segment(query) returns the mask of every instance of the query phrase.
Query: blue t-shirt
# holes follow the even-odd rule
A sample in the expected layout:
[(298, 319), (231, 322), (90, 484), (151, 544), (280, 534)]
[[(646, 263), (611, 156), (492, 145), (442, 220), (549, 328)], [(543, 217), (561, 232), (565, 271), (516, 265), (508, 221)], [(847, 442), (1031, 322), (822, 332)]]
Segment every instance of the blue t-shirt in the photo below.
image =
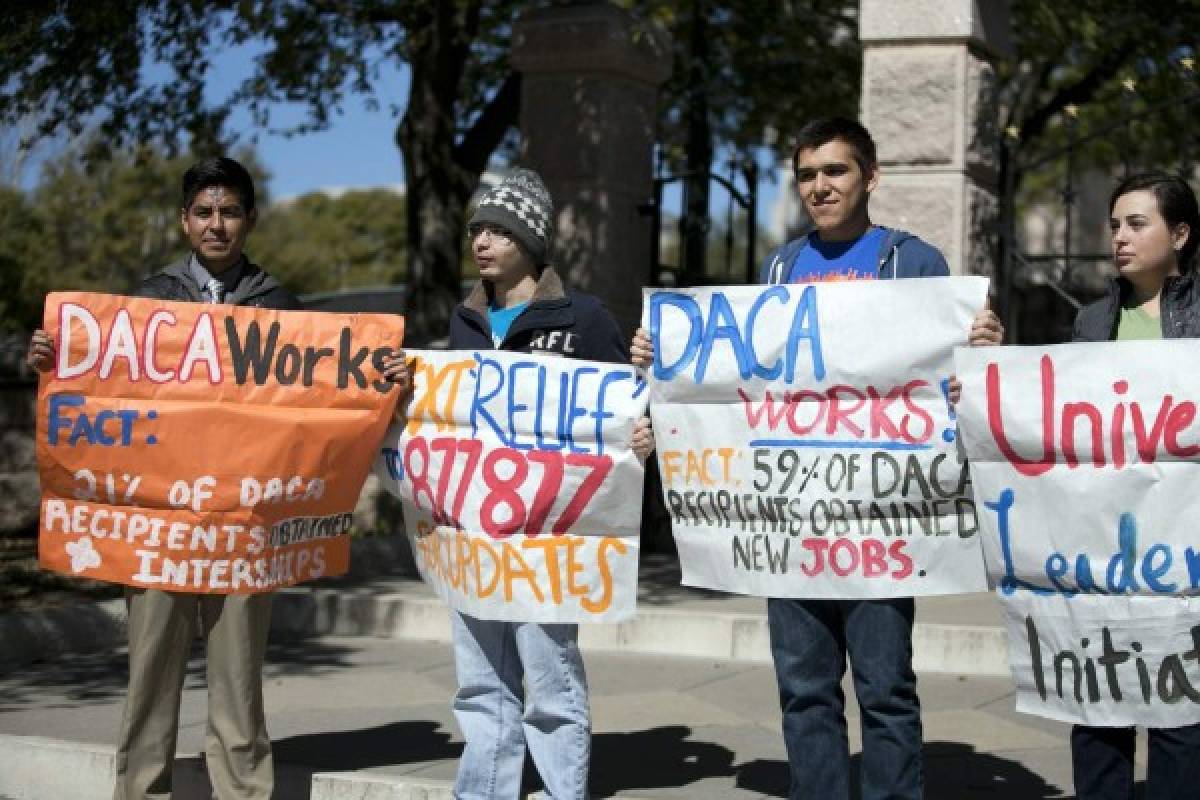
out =
[(885, 237), (885, 231), (878, 227), (873, 227), (856, 240), (824, 243), (815, 232), (798, 253), (788, 274), (788, 283), (808, 283), (829, 281), (876, 279), (878, 270), (877, 264), (879, 251)]
[(489, 306), (488, 311), (488, 318), (492, 333), (493, 342), (496, 347), (500, 346), (514, 321), (528, 306), (527, 301), (507, 308), (497, 308)]

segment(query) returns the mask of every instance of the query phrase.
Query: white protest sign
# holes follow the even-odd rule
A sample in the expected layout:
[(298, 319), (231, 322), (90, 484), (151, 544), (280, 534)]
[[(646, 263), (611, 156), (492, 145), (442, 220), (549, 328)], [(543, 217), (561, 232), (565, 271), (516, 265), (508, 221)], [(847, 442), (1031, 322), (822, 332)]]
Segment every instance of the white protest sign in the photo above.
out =
[(646, 291), (643, 322), (656, 348), (650, 379), (658, 463), (686, 584), (758, 596), (826, 598), (877, 598), (978, 591), (985, 583), (967, 474), (956, 453), (953, 412), (947, 397), (953, 347), (964, 343), (974, 313), (984, 305), (987, 282), (982, 278), (931, 279)]
[(1200, 360), (1200, 341), (1167, 341), (1076, 344), (1048, 347), (960, 349), (955, 358), (964, 389), (959, 422), (971, 465), (989, 575), (1007, 611), (1011, 666), (1018, 688), (1017, 710), (1062, 720), (1098, 726), (1146, 725), (1172, 727), (1200, 721), (1200, 547), (1194, 521), (1200, 518), (1200, 425), (1196, 421), (1200, 378), (1183, 366)]
[(631, 366), (495, 351), (407, 351), (416, 360), (415, 389), (406, 425), (394, 424), (385, 437), (375, 467), (386, 488), (402, 500), (406, 527), (421, 575), (451, 606), (476, 618), (550, 623), (620, 621), (635, 611), (643, 467), (629, 447), (634, 423), (645, 411), (648, 398), (644, 383)]

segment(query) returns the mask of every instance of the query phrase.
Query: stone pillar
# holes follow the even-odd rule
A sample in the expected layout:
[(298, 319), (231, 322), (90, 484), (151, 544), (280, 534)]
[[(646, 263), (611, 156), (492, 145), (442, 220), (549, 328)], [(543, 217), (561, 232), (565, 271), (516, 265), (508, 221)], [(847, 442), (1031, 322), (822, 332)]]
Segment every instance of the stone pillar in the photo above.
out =
[(876, 139), (883, 180), (871, 199), (871, 217), (877, 223), (909, 230), (943, 250), (953, 274), (995, 275), (991, 246), (998, 203), (995, 145), (997, 110), (992, 99), (995, 80), (994, 59), (1005, 57), (1011, 50), (1008, 0), (861, 0), (859, 37), (863, 45), (862, 120)]
[(637, 209), (651, 198), (652, 190), (657, 90), (670, 72), (670, 52), (662, 33), (639, 22), (627, 12), (606, 3), (559, 6), (526, 13), (514, 29), (512, 63), (522, 74), (520, 128), (523, 136), (522, 163), (540, 171), (557, 203), (557, 232), (551, 258), (569, 286), (595, 294), (606, 303), (626, 333), (631, 333), (640, 315), (641, 287), (650, 284), (651, 220)]

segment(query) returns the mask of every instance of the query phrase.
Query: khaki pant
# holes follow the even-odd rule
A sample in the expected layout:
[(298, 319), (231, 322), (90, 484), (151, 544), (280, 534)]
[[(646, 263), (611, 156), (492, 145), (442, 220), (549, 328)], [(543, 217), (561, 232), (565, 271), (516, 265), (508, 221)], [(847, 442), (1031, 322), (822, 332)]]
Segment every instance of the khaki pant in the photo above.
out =
[(175, 753), (181, 693), (190, 649), (200, 623), (207, 638), (208, 723), (206, 741), (206, 762), (214, 797), (220, 800), (269, 800), (273, 785), (273, 766), (262, 701), (262, 667), (270, 619), (271, 595), (201, 595), (136, 589), (127, 591), (130, 677), (117, 750), (115, 800), (168, 800), (171, 796), (171, 772)]

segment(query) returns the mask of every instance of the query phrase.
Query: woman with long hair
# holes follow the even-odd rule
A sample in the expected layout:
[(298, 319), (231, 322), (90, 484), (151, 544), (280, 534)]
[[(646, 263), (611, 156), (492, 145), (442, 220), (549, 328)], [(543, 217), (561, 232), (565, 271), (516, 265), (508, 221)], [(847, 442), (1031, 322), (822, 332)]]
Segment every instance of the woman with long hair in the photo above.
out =
[[(1111, 245), (1118, 276), (1110, 283), (1106, 296), (1082, 309), (1075, 320), (1073, 341), (1105, 341), (1174, 338), (1200, 338), (1200, 285), (1192, 269), (1200, 242), (1200, 215), (1195, 194), (1183, 178), (1161, 172), (1148, 172), (1127, 177), (1118, 184), (1110, 198)], [(1134, 800), (1135, 728), (1129, 727), (1106, 728), (1076, 725), (1071, 738), (1075, 789), (1079, 800)], [(1148, 732), (1149, 750), (1145, 800), (1173, 800), (1196, 796), (1200, 789), (1200, 724), (1174, 728), (1151, 728)]]

